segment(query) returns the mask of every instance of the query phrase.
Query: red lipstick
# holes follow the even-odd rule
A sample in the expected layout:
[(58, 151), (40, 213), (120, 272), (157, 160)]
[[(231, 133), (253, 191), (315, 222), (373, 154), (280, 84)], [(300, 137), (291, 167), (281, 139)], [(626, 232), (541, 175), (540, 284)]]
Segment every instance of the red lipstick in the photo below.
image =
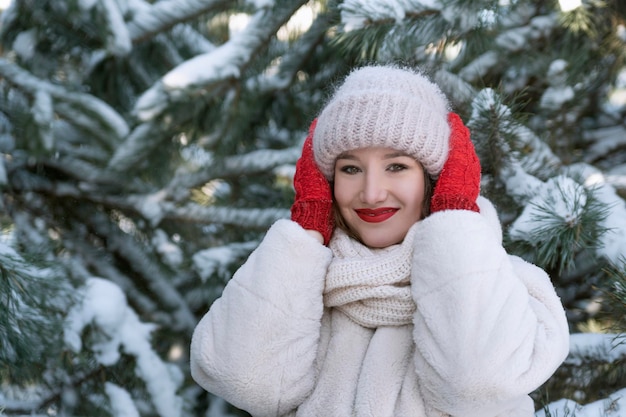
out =
[(397, 208), (387, 207), (383, 207), (375, 209), (354, 209), (359, 218), (366, 222), (373, 223), (377, 223), (382, 222), (388, 219), (394, 215), (398, 210)]

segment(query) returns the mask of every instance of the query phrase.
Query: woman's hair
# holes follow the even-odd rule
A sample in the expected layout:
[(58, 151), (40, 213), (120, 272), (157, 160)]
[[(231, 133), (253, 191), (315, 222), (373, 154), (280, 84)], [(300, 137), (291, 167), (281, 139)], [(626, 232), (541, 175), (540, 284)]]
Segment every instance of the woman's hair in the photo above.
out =
[[(422, 165), (422, 170), (424, 177), (424, 197), (422, 209), (422, 219), (426, 217), (430, 214), (430, 203), (436, 181), (426, 171)], [(333, 191), (333, 202), (332, 206), (335, 225), (338, 228), (342, 230), (350, 237), (362, 243), (360, 236), (355, 231), (350, 228), (341, 214), (335, 199)], [(330, 183), (331, 191), (334, 190), (334, 183)]]

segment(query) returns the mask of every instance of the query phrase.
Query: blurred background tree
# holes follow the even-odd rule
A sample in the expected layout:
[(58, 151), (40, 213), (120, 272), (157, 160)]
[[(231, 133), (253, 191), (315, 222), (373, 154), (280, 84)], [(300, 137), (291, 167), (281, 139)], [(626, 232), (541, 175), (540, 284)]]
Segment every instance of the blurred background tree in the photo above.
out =
[(612, 399), (626, 387), (620, 337), (625, 330), (626, 233), (626, 8), (621, 0), (431, 0), (327, 0), (13, 0), (2, 6), (0, 33), (0, 272), (0, 415), (131, 416), (216, 416), (241, 413), (197, 387), (189, 377), (187, 354), (192, 329), (274, 220), (289, 216), (294, 168), (307, 128), (335, 85), (353, 66), (376, 62), (418, 66), (440, 85), (470, 128), (483, 166), (483, 192), (496, 203), (503, 225), (507, 249), (547, 269), (566, 307), (572, 333), (572, 355), (554, 377), (533, 394), (539, 413), (556, 415), (559, 406), (571, 409), (574, 403), (546, 405), (563, 397), (583, 404)]

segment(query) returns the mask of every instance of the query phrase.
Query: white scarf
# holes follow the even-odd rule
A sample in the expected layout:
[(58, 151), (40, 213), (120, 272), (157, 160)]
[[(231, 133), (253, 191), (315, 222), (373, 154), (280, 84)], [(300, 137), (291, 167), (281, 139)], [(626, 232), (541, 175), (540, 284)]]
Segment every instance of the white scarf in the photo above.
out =
[(329, 246), (334, 256), (329, 266), (325, 284), (324, 303), (326, 307), (334, 307), (342, 311), (355, 322), (365, 327), (372, 328), (411, 324), (416, 307), (411, 295), (410, 282), (411, 264), (415, 225), (409, 229), (402, 243), (381, 249), (370, 249), (347, 235), (338, 228)]

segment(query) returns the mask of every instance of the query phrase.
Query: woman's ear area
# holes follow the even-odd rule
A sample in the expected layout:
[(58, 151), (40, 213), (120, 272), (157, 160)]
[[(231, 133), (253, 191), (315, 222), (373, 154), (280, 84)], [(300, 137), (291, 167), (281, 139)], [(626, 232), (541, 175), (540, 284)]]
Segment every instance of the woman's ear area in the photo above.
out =
[(423, 213), (422, 219), (423, 219), (429, 216), (431, 212), (430, 210), (433, 191), (437, 180), (433, 179), (424, 169), (424, 193), (423, 208), (422, 215)]

